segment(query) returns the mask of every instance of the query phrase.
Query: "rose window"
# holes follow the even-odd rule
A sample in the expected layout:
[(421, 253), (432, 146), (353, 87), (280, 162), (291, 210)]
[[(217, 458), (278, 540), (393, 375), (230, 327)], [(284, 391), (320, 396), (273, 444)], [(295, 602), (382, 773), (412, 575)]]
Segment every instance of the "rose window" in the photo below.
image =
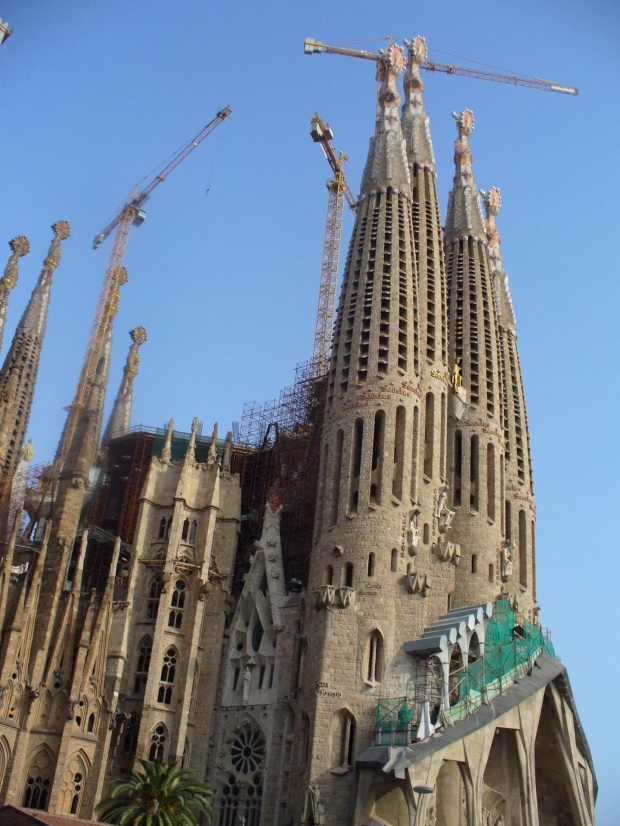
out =
[(265, 754), (265, 742), (261, 733), (254, 729), (247, 729), (237, 735), (231, 747), (231, 761), (234, 768), (240, 773), (246, 775), (252, 773), (262, 766)]

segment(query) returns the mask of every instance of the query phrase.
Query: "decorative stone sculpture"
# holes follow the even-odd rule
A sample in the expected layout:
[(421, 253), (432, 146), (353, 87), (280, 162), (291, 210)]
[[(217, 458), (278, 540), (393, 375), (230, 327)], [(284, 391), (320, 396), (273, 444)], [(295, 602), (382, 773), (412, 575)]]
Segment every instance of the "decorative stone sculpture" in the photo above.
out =
[(514, 545), (512, 542), (507, 542), (501, 552), (501, 577), (504, 582), (511, 576), (513, 571), (512, 552)]

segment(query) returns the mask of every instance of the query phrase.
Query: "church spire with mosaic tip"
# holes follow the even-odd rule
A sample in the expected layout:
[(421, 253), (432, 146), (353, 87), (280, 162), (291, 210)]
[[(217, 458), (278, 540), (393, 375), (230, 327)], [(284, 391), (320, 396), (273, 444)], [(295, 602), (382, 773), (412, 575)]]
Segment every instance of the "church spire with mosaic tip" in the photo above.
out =
[(397, 80), (404, 70), (405, 60), (402, 49), (398, 46), (391, 46), (386, 50), (381, 52), (381, 58), (377, 63), (377, 69), (379, 85), (378, 102), (378, 113), (376, 121), (375, 134), (370, 140), (370, 148), (365, 169), (362, 177), (361, 192), (362, 196), (370, 194), (375, 191), (384, 191), (388, 186), (409, 191), (410, 183), (406, 154), (399, 113), (399, 106), (402, 100), (397, 88)]
[(505, 576), (503, 588), (516, 609), (532, 617), (537, 610), (535, 580), (535, 534), (536, 508), (534, 498), (533, 477), (529, 430), (523, 382), (517, 343), (515, 314), (501, 254), (500, 237), (496, 222), (501, 205), (501, 197), (499, 188), (492, 188), (487, 191), (480, 191), (486, 211), (486, 229), (489, 263), (492, 275), (497, 314), (502, 408), (502, 422), (505, 447), (505, 494), (504, 513), (506, 552), (510, 558), (509, 575)]
[[(42, 346), (47, 322), (53, 274), (60, 262), (61, 252), (61, 242), (70, 236), (70, 228), (67, 221), (58, 221), (51, 226), (54, 235), (38, 281), (17, 328), (0, 373), (0, 478), (12, 475), (18, 464), (29, 421), (36, 383)], [(20, 242), (19, 248), (23, 249), (24, 245)]]
[(470, 236), (480, 239), (486, 238), (483, 214), (475, 184), (472, 167), (473, 157), (469, 144), (469, 139), (474, 129), (474, 121), (473, 112), (469, 109), (465, 109), (459, 114), (451, 113), (457, 124), (458, 136), (454, 143), (455, 152), (454, 156), (455, 168), (455, 173), (452, 190), (449, 196), (447, 215), (445, 227), (446, 244), (455, 239)]
[(504, 478), (501, 470), (504, 452), (496, 307), (487, 249), (486, 231), (474, 178), (469, 140), (475, 124), (471, 110), (466, 109), (458, 115), (454, 114), (458, 132), (455, 148), (455, 177), (450, 196), (445, 231), (445, 248), (448, 294), (449, 329), (449, 361), (451, 377), (450, 412), (448, 419), (448, 456), (451, 462), (446, 479), (449, 494), (445, 504), (452, 514), (445, 540), (459, 546), (461, 562), (458, 568), (452, 606), (460, 606), (497, 598), (501, 591), (508, 562), (505, 555), (504, 520)]
[[(416, 486), (413, 497), (423, 509), (432, 509), (445, 479), (446, 432), (445, 422), (446, 394), (445, 378), (448, 372), (447, 353), (448, 324), (447, 319), (447, 294), (441, 218), (437, 193), (435, 161), (429, 126), (429, 119), (425, 111), (423, 97), (424, 84), (420, 75), (421, 66), (427, 59), (427, 50), (424, 38), (417, 36), (405, 43), (408, 53), (407, 67), (404, 77), (405, 100), (402, 110), (402, 125), (411, 180), (413, 226), (418, 283), (420, 369), (422, 375), (425, 427), (433, 432), (433, 455), (427, 455), (424, 468), (425, 484)], [(437, 539), (437, 524), (435, 520), (431, 524), (432, 541)]]
[(402, 129), (406, 142), (409, 165), (416, 164), (421, 167), (428, 167), (435, 171), (435, 159), (429, 126), (429, 119), (425, 110), (423, 96), (424, 84), (420, 73), (421, 65), (429, 58), (425, 39), (417, 34), (413, 39), (404, 41), (408, 53), (407, 66), (404, 75), (404, 84), (405, 100), (402, 110)]

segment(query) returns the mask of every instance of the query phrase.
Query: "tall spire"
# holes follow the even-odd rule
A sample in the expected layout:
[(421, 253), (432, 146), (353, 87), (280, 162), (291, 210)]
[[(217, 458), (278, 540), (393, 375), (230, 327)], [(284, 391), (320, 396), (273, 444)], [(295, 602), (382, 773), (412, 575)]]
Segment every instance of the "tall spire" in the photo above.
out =
[(190, 463), (195, 461), (195, 449), (196, 437), (199, 421), (195, 416), (192, 422), (190, 438), (187, 447), (184, 461), (187, 463), (190, 462)]
[(498, 188), (492, 188), (486, 192), (480, 191), (485, 206), (489, 264), (492, 275), (498, 325), (500, 380), (505, 459), (505, 496), (503, 517), (505, 538), (502, 581), (504, 591), (516, 599), (516, 608), (532, 617), (536, 600), (535, 575), (535, 528), (536, 512), (534, 499), (532, 466), (527, 412), (517, 342), (515, 316), (506, 273), (503, 265), (496, 219), (501, 207), (501, 196)]
[[(451, 415), (448, 421), (448, 456), (452, 457), (448, 484), (452, 495), (449, 541), (461, 546), (461, 564), (457, 570), (453, 607), (495, 599), (500, 592), (505, 561), (501, 555), (503, 548), (504, 477), (502, 470), (504, 451), (500, 360), (496, 309), (482, 211), (474, 180), (469, 140), (474, 124), (471, 111), (466, 109), (456, 118), (459, 136), (455, 143), (455, 173), (453, 190), (450, 195), (445, 232), (449, 307), (449, 362), (453, 379)], [(459, 394), (459, 404), (455, 404), (455, 394)], [(486, 572), (486, 576), (477, 575), (478, 570)], [(462, 405), (466, 397), (468, 405), (467, 409)]]
[(139, 362), (138, 348), (147, 340), (146, 329), (140, 325), (129, 332), (132, 340), (123, 373), (123, 377), (103, 439), (103, 445), (107, 444), (114, 434), (126, 431), (131, 425), (131, 419), (133, 388), (134, 379), (138, 372)]
[(19, 258), (25, 256), (30, 250), (29, 243), (26, 236), (17, 236), (9, 242), (12, 253), (5, 269), (4, 276), (0, 281), (0, 349), (2, 345), (4, 330), (6, 323), (6, 317), (9, 295), (17, 283), (19, 272)]
[(405, 138), (410, 168), (414, 163), (422, 167), (429, 167), (435, 170), (435, 158), (433, 150), (429, 126), (429, 119), (425, 111), (423, 97), (424, 84), (421, 78), (420, 72), (421, 64), (426, 60), (428, 55), (425, 39), (418, 35), (410, 41), (404, 41), (408, 51), (408, 60), (404, 78), (405, 101), (402, 112), (402, 130)]
[(479, 199), (474, 180), (472, 166), (473, 157), (469, 145), (469, 138), (474, 129), (473, 111), (465, 108), (460, 114), (452, 113), (456, 123), (459, 135), (454, 144), (455, 150), (454, 160), (455, 164), (455, 173), (453, 187), (449, 197), (448, 208), (445, 230), (445, 237), (447, 243), (456, 238), (470, 236), (480, 239), (485, 238), (485, 230), (483, 217)]
[(171, 462), (171, 451), (172, 437), (174, 426), (174, 420), (171, 418), (168, 425), (166, 437), (164, 446), (162, 450), (161, 457), (162, 462), (167, 463)]
[[(97, 446), (101, 437), (105, 399), (109, 378), (112, 351), (114, 319), (118, 311), (120, 303), (120, 288), (128, 282), (127, 270), (124, 266), (115, 270), (112, 275), (112, 282), (115, 288), (111, 292), (108, 307), (103, 311), (107, 319), (106, 331), (100, 358), (96, 368), (97, 372), (101, 374), (101, 378), (99, 398), (99, 405), (96, 411), (95, 421), (92, 430), (96, 434)], [(66, 458), (73, 447), (71, 443), (75, 437), (78, 427), (78, 419), (74, 420), (72, 433), (67, 434), (67, 430), (71, 423), (71, 414), (66, 420), (58, 446), (55, 459), (58, 460), (62, 453)], [(67, 439), (71, 440), (66, 444)]]
[(384, 191), (388, 186), (409, 191), (410, 181), (405, 148), (399, 114), (401, 99), (397, 86), (397, 79), (404, 69), (405, 60), (401, 47), (392, 46), (386, 51), (381, 53), (383, 58), (377, 62), (379, 85), (379, 109), (374, 137), (370, 141), (370, 149), (362, 180), (361, 193), (364, 197), (374, 191)]
[(18, 463), (29, 420), (37, 377), (42, 344), (47, 322), (52, 276), (60, 261), (62, 241), (70, 236), (69, 222), (59, 221), (51, 225), (54, 235), (38, 281), (17, 329), (0, 373), (0, 475), (12, 474)]
[(516, 333), (516, 321), (508, 281), (508, 277), (504, 269), (500, 248), (501, 238), (496, 225), (496, 218), (501, 207), (501, 197), (499, 188), (494, 187), (486, 192), (480, 189), (480, 195), (483, 199), (486, 215), (485, 223), (488, 246), (488, 254), (491, 273), (493, 278), (494, 292), (498, 322), (501, 327), (507, 327)]

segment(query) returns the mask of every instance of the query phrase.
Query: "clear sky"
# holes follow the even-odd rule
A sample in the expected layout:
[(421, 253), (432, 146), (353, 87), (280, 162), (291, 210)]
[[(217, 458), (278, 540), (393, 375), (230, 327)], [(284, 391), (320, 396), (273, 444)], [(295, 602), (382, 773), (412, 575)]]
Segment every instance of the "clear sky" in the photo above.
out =
[[(620, 5), (614, 0), (523, 0), (519, 2), (432, 0), (274, 2), (126, 0), (83, 1), (5, 0), (0, 11), (15, 33), (0, 49), (2, 89), (0, 245), (23, 233), (32, 243), (10, 301), (5, 350), (38, 274), (51, 237), (50, 223), (66, 217), (73, 228), (57, 272), (30, 431), (38, 462), (52, 457), (75, 386), (111, 243), (92, 251), (92, 239), (111, 219), (133, 187), (229, 103), (234, 113), (157, 190), (147, 205), (147, 222), (132, 233), (125, 261), (130, 281), (122, 290), (109, 398), (116, 393), (133, 326), (143, 324), (148, 332), (135, 389), (134, 422), (161, 426), (172, 416), (178, 429), (188, 430), (195, 415), (210, 429), (215, 418), (224, 432), (242, 415), (244, 401), (273, 399), (292, 380), (295, 364), (311, 357), (326, 210), (328, 165), (308, 133), (314, 110), (331, 123), (337, 143), (349, 156), (348, 180), (357, 192), (374, 121), (374, 66), (369, 62), (325, 55), (304, 57), (304, 37), (375, 50), (387, 34), (399, 39), (423, 34), (435, 61), (467, 64), (467, 59), (580, 87), (578, 98), (447, 76), (427, 76), (425, 95), (437, 161), (443, 215), (453, 174), (454, 109), (473, 108), (476, 126), (471, 142), (477, 187), (500, 186), (503, 202), (498, 224), (516, 312), (531, 431), (538, 514), (538, 597), (560, 657), (567, 666), (600, 781), (599, 825), (620, 821), (616, 790), (620, 768), (618, 624), (618, 306), (618, 174)], [(343, 264), (352, 222), (347, 213), (343, 233)]]

